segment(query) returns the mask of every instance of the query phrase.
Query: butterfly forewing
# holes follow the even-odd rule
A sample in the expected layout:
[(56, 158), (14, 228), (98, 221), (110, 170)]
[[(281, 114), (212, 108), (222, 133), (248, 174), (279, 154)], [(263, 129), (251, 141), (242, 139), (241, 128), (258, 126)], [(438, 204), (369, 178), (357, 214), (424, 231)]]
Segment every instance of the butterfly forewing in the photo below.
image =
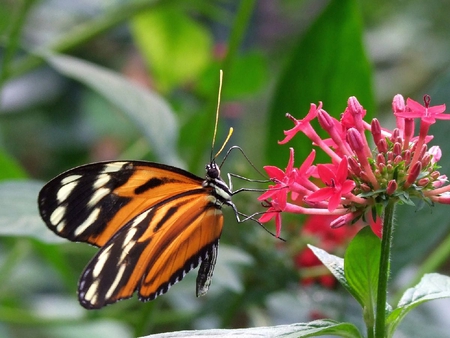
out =
[(129, 162), (117, 162), (96, 163), (78, 167), (64, 173), (55, 178), (44, 186), (39, 195), (39, 206), (41, 215), (48, 227), (57, 234), (70, 240), (87, 242), (101, 247), (123, 226), (133, 218), (161, 201), (185, 191), (202, 188), (203, 179), (183, 170), (174, 167), (148, 162), (133, 161)]
[[(141, 300), (151, 300), (164, 293), (174, 284), (182, 279), (185, 274), (202, 262), (210, 261), (212, 251), (217, 252), (217, 247), (223, 224), (222, 212), (215, 202), (208, 189), (197, 189), (178, 194), (155, 205), (131, 220), (112, 237), (89, 263), (80, 280), (79, 287), (79, 298), (82, 305), (88, 308), (98, 308), (122, 299), (131, 297), (136, 290)], [(215, 254), (213, 264), (207, 264), (211, 275), (214, 267), (215, 259)]]

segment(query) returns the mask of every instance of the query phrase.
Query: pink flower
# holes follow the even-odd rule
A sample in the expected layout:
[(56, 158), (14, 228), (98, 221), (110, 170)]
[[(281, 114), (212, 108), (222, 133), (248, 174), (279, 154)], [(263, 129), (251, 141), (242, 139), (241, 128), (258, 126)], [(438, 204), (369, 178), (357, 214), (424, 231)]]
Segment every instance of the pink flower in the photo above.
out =
[[(330, 162), (314, 165), (315, 151), (312, 151), (300, 167), (296, 169), (293, 163), (294, 150), (290, 148), (290, 158), (285, 171), (273, 166), (265, 166), (266, 171), (275, 183), (259, 199), (267, 202), (269, 212), (261, 218), (262, 223), (275, 217), (278, 235), (281, 225), (281, 213), (288, 213), (312, 215), (327, 215), (335, 217), (329, 225), (333, 230), (351, 224), (361, 218), (367, 220), (376, 235), (382, 236), (382, 219), (372, 214), (373, 209), (381, 214), (388, 200), (410, 204), (414, 204), (413, 198), (439, 203), (450, 204), (450, 186), (446, 176), (438, 172), (442, 151), (438, 146), (428, 146), (434, 137), (428, 134), (430, 125), (438, 119), (450, 119), (450, 115), (444, 115), (445, 105), (434, 106), (430, 107), (430, 96), (424, 96), (424, 106), (410, 99), (406, 102), (399, 93), (394, 98), (392, 105), (393, 111), (397, 119), (397, 127), (392, 131), (382, 127), (375, 118), (370, 124), (363, 120), (366, 112), (355, 97), (351, 97), (340, 121), (331, 116), (323, 109), (312, 104), (306, 118), (301, 120), (288, 116), (295, 124), (294, 128), (285, 132), (286, 138), (279, 143), (286, 143), (298, 132), (305, 134), (313, 144), (330, 157)], [(311, 121), (317, 118), (321, 127), (330, 135), (332, 139), (322, 139), (312, 127)], [(419, 136), (414, 136), (413, 118), (421, 118)], [(373, 141), (368, 142), (366, 135), (371, 135)], [(368, 145), (375, 142), (375, 148)]]
[(427, 94), (424, 98), (425, 106), (423, 106), (419, 103), (409, 98), (407, 100), (407, 106), (410, 110), (394, 112), (397, 117), (408, 118), (420, 118), (424, 122), (428, 124), (434, 124), (437, 119), (450, 120), (450, 115), (444, 115), (446, 108), (445, 104), (434, 106), (429, 107), (430, 98)]
[(272, 202), (268, 210), (259, 218), (259, 222), (264, 223), (268, 222), (269, 221), (273, 218), (275, 218), (276, 230), (276, 237), (280, 237), (281, 228), (282, 224), (281, 223), (281, 210), (275, 203), (277, 202)]
[(258, 199), (262, 201), (266, 200), (270, 198), (277, 201), (277, 205), (280, 211), (284, 210), (286, 204), (289, 188), (295, 180), (297, 173), (293, 166), (294, 162), (294, 152), (293, 148), (290, 148), (290, 156), (287, 167), (284, 172), (277, 167), (273, 166), (265, 166), (264, 168), (269, 176), (276, 184), (275, 186), (271, 186), (268, 191), (261, 195)]
[(347, 159), (344, 157), (338, 167), (333, 171), (330, 166), (324, 165), (318, 165), (317, 168), (320, 179), (325, 183), (326, 187), (322, 188), (308, 196), (307, 195), (306, 201), (316, 202), (325, 200), (329, 200), (328, 209), (331, 212), (337, 208), (341, 202), (341, 197), (344, 196), (352, 191), (356, 184), (353, 180), (347, 179), (348, 172)]
[(310, 122), (312, 120), (317, 116), (317, 111), (322, 108), (321, 107), (322, 105), (323, 104), (319, 103), (319, 107), (317, 109), (315, 104), (311, 104), (310, 109), (308, 113), (304, 119), (300, 120), (294, 119), (290, 114), (286, 114), (286, 116), (292, 120), (295, 124), (294, 128), (283, 132), (286, 136), (283, 140), (278, 142), (280, 144), (284, 144), (286, 143), (294, 137), (297, 133), (297, 132), (302, 131), (306, 132), (310, 129), (312, 129)]

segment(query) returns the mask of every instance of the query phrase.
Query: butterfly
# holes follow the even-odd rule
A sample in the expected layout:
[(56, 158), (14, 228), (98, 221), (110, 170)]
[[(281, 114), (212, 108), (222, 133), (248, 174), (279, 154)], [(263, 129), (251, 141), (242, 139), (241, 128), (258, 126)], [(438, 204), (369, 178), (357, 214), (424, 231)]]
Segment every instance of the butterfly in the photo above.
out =
[(231, 199), (233, 193), (220, 176), (219, 166), (213, 161), (206, 166), (206, 175), (204, 179), (176, 167), (146, 161), (115, 161), (87, 164), (67, 171), (48, 182), (39, 193), (39, 208), (41, 216), (50, 230), (60, 236), (76, 242), (86, 242), (101, 248), (88, 264), (81, 276), (78, 286), (78, 295), (81, 305), (89, 309), (97, 309), (122, 299), (130, 298), (137, 290), (140, 301), (152, 300), (168, 291), (171, 286), (181, 280), (191, 270), (200, 265), (196, 283), (198, 296), (204, 295), (208, 291), (217, 257), (219, 239), (221, 235), (223, 223), (222, 205), (227, 205), (237, 210)]
[[(72, 241), (88, 243), (101, 248), (84, 269), (78, 284), (78, 296), (80, 304), (87, 309), (97, 309), (123, 299), (130, 298), (137, 291), (140, 301), (149, 301), (167, 292), (172, 285), (182, 280), (189, 271), (200, 265), (196, 282), (197, 297), (206, 294), (210, 285), (217, 258), (219, 241), (223, 225), (222, 205), (230, 206), (234, 211), (238, 220), (241, 214), (231, 200), (232, 196), (243, 189), (233, 192), (220, 176), (220, 169), (215, 160), (217, 153), (206, 167), (206, 177), (202, 178), (182, 169), (167, 165), (143, 161), (117, 161), (93, 163), (77, 167), (60, 174), (45, 185), (39, 193), (38, 202), (40, 214), (49, 229), (58, 235)], [(217, 110), (213, 141), (213, 149), (217, 126)], [(222, 151), (232, 132), (231, 128), (227, 139), (218, 153)], [(220, 103), (220, 86), (218, 107)]]

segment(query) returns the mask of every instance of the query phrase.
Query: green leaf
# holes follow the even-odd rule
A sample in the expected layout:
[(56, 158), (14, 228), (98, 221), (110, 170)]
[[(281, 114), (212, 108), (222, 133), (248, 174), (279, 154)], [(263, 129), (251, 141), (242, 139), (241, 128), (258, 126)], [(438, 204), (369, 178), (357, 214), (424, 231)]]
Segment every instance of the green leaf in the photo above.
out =
[(420, 282), (414, 287), (407, 289), (400, 300), (396, 309), (394, 309), (387, 319), (389, 337), (391, 337), (405, 315), (417, 306), (427, 301), (444, 298), (450, 298), (450, 277), (435, 273), (433, 273), (424, 275)]
[(107, 69), (73, 57), (45, 53), (44, 57), (50, 65), (63, 74), (77, 80), (99, 92), (103, 96), (122, 110), (136, 125), (147, 139), (155, 152), (159, 160), (166, 163), (181, 166), (176, 150), (177, 139), (178, 135), (178, 125), (174, 114), (170, 107), (165, 100), (156, 93), (132, 83), (122, 76)]
[(48, 230), (39, 215), (37, 201), (38, 194), (44, 183), (30, 180), (23, 180), (21, 181), (4, 181), (0, 183), (0, 215), (0, 236), (22, 236), (35, 238), (48, 243), (62, 243), (64, 240)]
[(313, 246), (308, 244), (307, 246), (311, 249), (316, 256), (330, 271), (336, 278), (346, 289), (350, 291), (350, 287), (345, 277), (344, 270), (344, 259), (328, 253), (324, 250)]
[[(224, 84), (222, 95), (223, 100), (234, 100), (241, 99), (255, 93), (259, 90), (267, 83), (268, 75), (268, 68), (266, 60), (261, 52), (254, 50), (242, 54), (236, 57), (231, 64), (231, 69), (226, 73), (224, 73)], [(202, 95), (206, 97), (211, 96), (211, 88), (217, 88), (219, 70), (222, 65), (219, 61), (211, 64), (209, 68), (204, 73), (197, 83), (196, 90)]]
[(177, 8), (159, 7), (144, 12), (136, 16), (131, 22), (132, 33), (137, 45), (144, 57), (158, 88), (164, 92), (170, 91), (176, 86), (196, 78), (206, 67), (210, 61), (212, 46), (212, 38), (206, 29)]
[(362, 337), (357, 328), (352, 323), (341, 323), (331, 320), (319, 320), (307, 323), (301, 323), (289, 325), (284, 325), (269, 327), (258, 327), (246, 329), (220, 329), (206, 330), (186, 331), (172, 332), (145, 336), (155, 338), (180, 337), (194, 337), (198, 336), (217, 337), (229, 337), (233, 336), (250, 337), (282, 337), (286, 338), (303, 337), (311, 337), (320, 336), (328, 334), (336, 335), (341, 337), (356, 338), (361, 338)]
[[(371, 67), (364, 49), (362, 20), (357, 0), (331, 0), (323, 12), (300, 39), (292, 51), (292, 55), (283, 70), (275, 90), (275, 94), (270, 108), (267, 154), (269, 163), (285, 168), (289, 154), (287, 150), (281, 152), (277, 141), (283, 139), (283, 130), (292, 129), (293, 123), (284, 116), (288, 112), (298, 119), (303, 118), (307, 113), (311, 103), (323, 102), (325, 110), (333, 116), (338, 118), (345, 108), (349, 96), (355, 96), (367, 111), (366, 119), (370, 120), (374, 113), (374, 99), (372, 85)], [(300, 133), (286, 146), (295, 148), (297, 159), (305, 158), (310, 151), (310, 147), (304, 146), (311, 143)], [(317, 159), (324, 155), (319, 152)]]
[(360, 230), (353, 240), (350, 243), (346, 251), (344, 259), (345, 262), (344, 269), (346, 279), (351, 288), (351, 293), (364, 309), (365, 313), (365, 319), (373, 320), (375, 312), (378, 286), (379, 265), (381, 250), (381, 241), (372, 231), (370, 227), (367, 226)]
[(23, 178), (28, 177), (26, 173), (18, 163), (11, 157), (6, 153), (0, 150), (0, 180), (11, 179)]

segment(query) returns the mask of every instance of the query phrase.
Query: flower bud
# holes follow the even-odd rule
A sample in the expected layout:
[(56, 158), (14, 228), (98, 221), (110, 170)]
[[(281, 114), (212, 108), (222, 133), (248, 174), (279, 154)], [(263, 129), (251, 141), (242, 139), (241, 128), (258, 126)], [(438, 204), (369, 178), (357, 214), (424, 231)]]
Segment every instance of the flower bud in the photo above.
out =
[(424, 153), (426, 154), (422, 157), (421, 161), (423, 169), (424, 168), (425, 168), (430, 164), (432, 159), (432, 155), (428, 153)]
[(406, 165), (409, 165), (411, 161), (412, 157), (411, 156), (411, 152), (408, 148), (407, 151), (406, 149), (403, 155), (403, 158), (405, 162)]
[(335, 128), (335, 126), (334, 122), (332, 118), (327, 112), (322, 109), (318, 111), (318, 113), (317, 117), (320, 125), (323, 129), (329, 133), (331, 129)]
[(398, 94), (394, 96), (392, 104), (392, 109), (394, 113), (398, 113), (406, 111), (405, 110), (405, 101), (402, 95), (400, 94)]
[(375, 144), (379, 144), (378, 143), (382, 138), (381, 130), (381, 126), (379, 122), (376, 118), (374, 118), (371, 123), (371, 131), (373, 138)]
[(381, 138), (377, 144), (376, 143), (377, 147), (377, 148), (380, 153), (384, 153), (387, 152), (388, 149), (387, 142), (383, 137), (382, 140)]
[(347, 140), (351, 148), (357, 153), (362, 152), (364, 148), (364, 144), (361, 136), (357, 129), (353, 128), (350, 128), (347, 133)]
[(392, 195), (397, 189), (397, 182), (394, 180), (390, 180), (388, 183), (386, 190), (386, 194), (388, 195)]
[(402, 157), (399, 155), (397, 155), (394, 159), (393, 161), (394, 165), (397, 165), (403, 161), (403, 157)]
[(350, 168), (350, 169), (354, 174), (355, 176), (359, 176), (361, 171), (361, 167), (360, 169), (359, 165), (356, 160), (352, 157), (348, 157), (347, 160), (348, 160), (348, 164)]
[(430, 179), (425, 177), (425, 178), (420, 179), (417, 181), (417, 185), (423, 187), (429, 184), (430, 180)]
[(399, 156), (397, 155), (401, 155), (402, 151), (402, 145), (400, 143), (396, 142), (394, 145), (393, 150), (394, 155)]
[(432, 161), (430, 161), (434, 164), (436, 163), (440, 160), (442, 156), (442, 152), (439, 146), (432, 146), (428, 151), (428, 153), (432, 155)]
[(378, 153), (376, 159), (377, 163), (380, 164), (385, 164), (386, 162), (385, 158), (383, 154)]
[(422, 169), (422, 165), (421, 162), (416, 162), (410, 170), (405, 183), (404, 184), (404, 189), (406, 189), (414, 183), (419, 175)]

